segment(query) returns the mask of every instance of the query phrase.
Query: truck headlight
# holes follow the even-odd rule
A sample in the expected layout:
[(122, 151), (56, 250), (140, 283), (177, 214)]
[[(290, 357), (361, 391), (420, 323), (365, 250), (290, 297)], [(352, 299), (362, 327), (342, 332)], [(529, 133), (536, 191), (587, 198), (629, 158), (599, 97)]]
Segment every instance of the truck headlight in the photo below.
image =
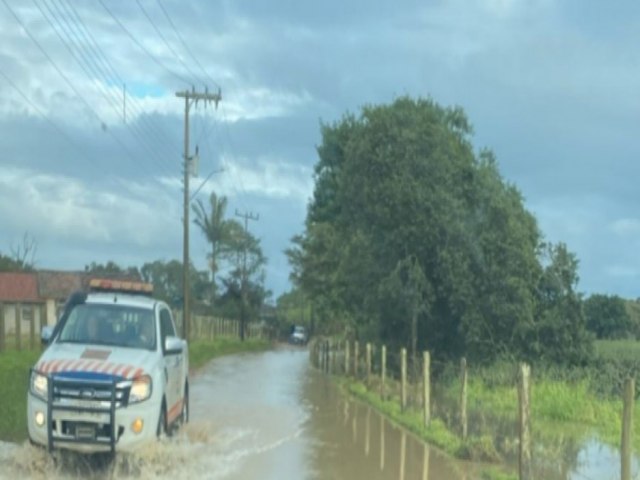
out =
[(30, 391), (35, 395), (43, 399), (43, 400), (47, 400), (48, 394), (48, 380), (46, 376), (39, 373), (33, 370), (31, 374), (30, 385)]
[(141, 402), (147, 399), (151, 396), (152, 390), (152, 380), (149, 375), (145, 375), (134, 380), (131, 387), (129, 397), (129, 403)]

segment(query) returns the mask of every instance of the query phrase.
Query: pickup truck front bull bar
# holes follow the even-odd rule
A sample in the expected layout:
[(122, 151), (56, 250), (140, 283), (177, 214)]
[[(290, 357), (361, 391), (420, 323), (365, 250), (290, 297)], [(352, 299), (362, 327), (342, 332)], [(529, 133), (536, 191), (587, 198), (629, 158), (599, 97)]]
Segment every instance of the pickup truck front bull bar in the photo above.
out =
[[(48, 381), (47, 422), (47, 448), (50, 453), (53, 449), (56, 443), (71, 443), (109, 446), (111, 454), (115, 453), (115, 446), (118, 434), (115, 419), (116, 407), (126, 405), (128, 398), (128, 389), (118, 389), (116, 379), (104, 380), (87, 380), (67, 377), (59, 374), (47, 374)], [(99, 437), (97, 433), (98, 423), (89, 421), (84, 423), (93, 424), (94, 432), (93, 437), (78, 437), (76, 427), (84, 422), (72, 422), (74, 426), (71, 433), (63, 435), (62, 426), (64, 420), (58, 420), (57, 429), (59, 435), (54, 435), (54, 422), (53, 415), (54, 411), (66, 411), (70, 412), (108, 414), (109, 422), (107, 437)]]

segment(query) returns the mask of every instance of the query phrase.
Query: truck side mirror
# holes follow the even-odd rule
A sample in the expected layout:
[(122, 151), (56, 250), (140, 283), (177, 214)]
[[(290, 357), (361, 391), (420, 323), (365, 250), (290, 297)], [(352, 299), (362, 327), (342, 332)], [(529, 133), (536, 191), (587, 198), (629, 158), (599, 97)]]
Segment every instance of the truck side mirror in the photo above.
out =
[(52, 336), (54, 328), (53, 326), (46, 325), (42, 327), (40, 338), (41, 338), (41, 344), (43, 345), (47, 345), (50, 343)]

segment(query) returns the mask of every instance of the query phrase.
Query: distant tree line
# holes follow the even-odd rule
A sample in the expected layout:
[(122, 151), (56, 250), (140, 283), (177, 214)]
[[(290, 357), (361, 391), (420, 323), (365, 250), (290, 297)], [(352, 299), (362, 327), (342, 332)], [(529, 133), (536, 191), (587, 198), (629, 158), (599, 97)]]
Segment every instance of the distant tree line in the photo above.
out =
[(490, 150), (473, 151), (471, 126), (462, 108), (443, 108), (430, 99), (402, 98), (389, 105), (367, 106), (358, 115), (348, 114), (337, 122), (321, 125), (322, 141), (317, 149), (319, 158), (314, 170), (315, 188), (307, 213), (304, 231), (292, 239), (292, 246), (286, 251), (292, 266), (292, 281), (312, 306), (318, 329), (396, 346), (410, 346), (413, 351), (428, 349), (439, 359), (462, 357), (489, 362), (497, 357), (566, 363), (584, 362), (593, 346), (577, 285), (578, 258), (563, 244), (546, 243), (534, 216), (525, 208), (521, 191), (501, 176), (495, 156)]
[[(264, 286), (265, 277), (264, 268), (266, 261), (259, 240), (244, 228), (237, 220), (225, 218), (227, 199), (212, 193), (209, 199), (209, 210), (199, 199), (193, 206), (195, 217), (194, 221), (210, 245), (210, 250), (207, 256), (209, 270), (199, 271), (191, 263), (189, 278), (191, 293), (192, 311), (197, 314), (214, 314), (228, 318), (241, 319), (249, 321), (258, 319), (264, 302), (272, 294)], [(183, 291), (183, 263), (177, 260), (157, 260), (145, 264), (140, 267), (121, 267), (113, 262), (102, 264), (93, 263), (85, 267), (85, 271), (96, 275), (111, 276), (126, 276), (153, 283), (154, 287), (154, 295), (176, 308), (182, 307)], [(246, 302), (242, 297), (243, 287), (245, 292)]]
[[(272, 295), (266, 288), (264, 267), (267, 261), (262, 249), (260, 240), (244, 229), (237, 220), (226, 218), (227, 199), (212, 193), (209, 198), (209, 207), (199, 200), (192, 205), (195, 217), (194, 222), (211, 247), (207, 256), (209, 270), (199, 271), (191, 262), (189, 269), (192, 306), (192, 311), (197, 314), (210, 314), (249, 321), (258, 319), (265, 301)], [(174, 308), (181, 308), (183, 300), (183, 263), (178, 260), (156, 260), (139, 266), (122, 266), (112, 261), (104, 263), (93, 262), (85, 266), (85, 273), (108, 278), (131, 278), (153, 283), (155, 296), (165, 301)], [(35, 254), (37, 250), (37, 241), (26, 232), (20, 244), (11, 246), (9, 255), (0, 253), (0, 272), (17, 271), (36, 271)]]

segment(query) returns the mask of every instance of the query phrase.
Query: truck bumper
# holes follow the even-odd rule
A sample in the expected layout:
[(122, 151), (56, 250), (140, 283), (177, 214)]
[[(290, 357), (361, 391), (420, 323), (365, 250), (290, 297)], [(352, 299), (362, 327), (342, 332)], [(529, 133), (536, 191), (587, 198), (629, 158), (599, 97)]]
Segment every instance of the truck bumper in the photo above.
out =
[[(111, 431), (110, 414), (69, 409), (65, 410), (49, 409), (46, 401), (30, 393), (28, 394), (27, 419), (29, 437), (32, 442), (51, 449), (66, 449), (87, 453), (110, 452), (109, 436)], [(145, 401), (115, 409), (114, 450), (119, 452), (133, 451), (143, 445), (155, 440), (161, 405), (161, 398), (152, 397)], [(133, 423), (142, 420), (142, 429), (138, 434), (133, 431)], [(40, 426), (36, 420), (37, 416), (43, 420)], [(50, 426), (51, 432), (47, 431)]]

